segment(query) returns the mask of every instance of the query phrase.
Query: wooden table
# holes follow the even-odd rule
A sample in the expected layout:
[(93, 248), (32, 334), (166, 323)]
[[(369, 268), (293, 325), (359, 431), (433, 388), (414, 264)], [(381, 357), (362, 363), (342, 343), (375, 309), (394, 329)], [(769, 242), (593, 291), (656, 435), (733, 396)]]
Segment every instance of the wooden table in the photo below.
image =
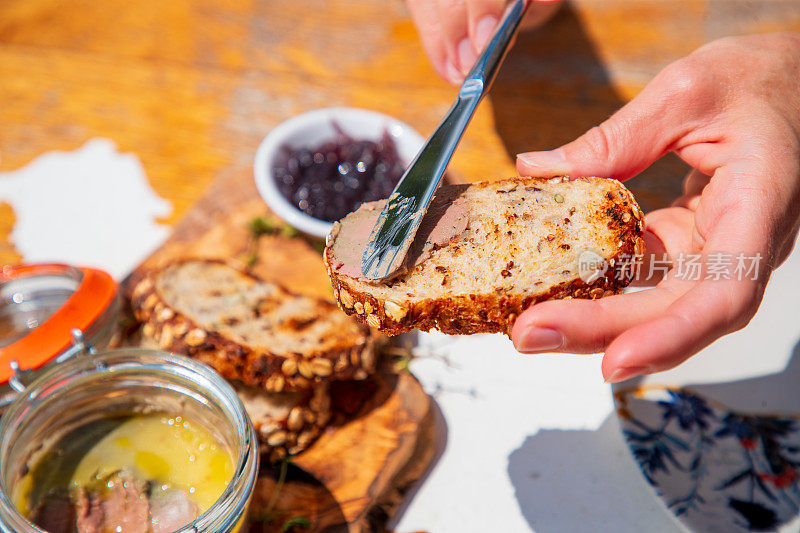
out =
[[(401, 0), (307, 0), (302, 2), (234, 0), (60, 0), (5, 0), (0, 3), (0, 170), (17, 169), (49, 149), (75, 149), (94, 136), (114, 139), (120, 151), (137, 154), (156, 192), (174, 203), (174, 213), (166, 222), (175, 223), (213, 181), (237, 180), (242, 198), (254, 194), (250, 178), (253, 153), (263, 135), (285, 118), (309, 109), (335, 104), (378, 109), (408, 122), (427, 135), (451, 103), (455, 90), (439, 79), (428, 63)], [(488, 99), (481, 107), (451, 166), (468, 180), (514, 175), (513, 156), (519, 151), (556, 147), (596, 124), (637, 93), (660, 68), (704, 43), (724, 35), (800, 28), (800, 3), (794, 0), (579, 0), (565, 6), (546, 27), (522, 34)], [(630, 184), (645, 209), (663, 206), (677, 193), (684, 167), (676, 158), (666, 158)], [(0, 203), (0, 258), (6, 264), (20, 259), (8, 237), (14, 222), (13, 207)]]
[[(0, 4), (0, 171), (17, 169), (50, 149), (73, 150), (95, 136), (113, 139), (120, 151), (138, 155), (153, 188), (176, 207), (167, 223), (174, 224), (202, 197), (193, 230), (211, 222), (209, 213), (221, 213), (256, 194), (251, 179), (253, 154), (262, 137), (279, 122), (304, 110), (333, 105), (349, 105), (379, 110), (410, 123), (425, 135), (431, 131), (450, 104), (456, 90), (439, 79), (429, 65), (401, 0), (306, 0), (301, 2), (233, 0), (3, 0)], [(800, 32), (800, 2), (791, 0), (580, 0), (567, 4), (547, 26), (521, 35), (489, 97), (482, 105), (451, 165), (455, 172), (469, 180), (513, 175), (514, 153), (553, 147), (575, 138), (633, 97), (663, 65), (722, 35), (791, 29)], [(685, 167), (674, 158), (666, 158), (629, 184), (646, 210), (664, 206), (678, 193)], [(9, 238), (14, 222), (13, 207), (0, 203), (0, 262), (11, 263), (21, 260)]]

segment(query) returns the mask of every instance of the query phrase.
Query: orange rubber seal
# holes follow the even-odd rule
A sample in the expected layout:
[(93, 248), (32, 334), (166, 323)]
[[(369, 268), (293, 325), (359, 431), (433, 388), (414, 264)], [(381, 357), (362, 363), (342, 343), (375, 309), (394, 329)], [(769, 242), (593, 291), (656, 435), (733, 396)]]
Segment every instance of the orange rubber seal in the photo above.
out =
[[(99, 270), (88, 268), (77, 268), (73, 270), (82, 274), (78, 287), (62, 306), (46, 320), (20, 340), (0, 349), (0, 383), (8, 382), (13, 375), (10, 362), (16, 360), (21, 369), (37, 369), (69, 348), (73, 341), (71, 331), (75, 328), (84, 331), (97, 320), (114, 300), (116, 293), (116, 284), (109, 274)], [(4, 283), (22, 278), (43, 275), (63, 275), (68, 266), (56, 264), (34, 264), (36, 265), (5, 266), (0, 271), (0, 282)]]

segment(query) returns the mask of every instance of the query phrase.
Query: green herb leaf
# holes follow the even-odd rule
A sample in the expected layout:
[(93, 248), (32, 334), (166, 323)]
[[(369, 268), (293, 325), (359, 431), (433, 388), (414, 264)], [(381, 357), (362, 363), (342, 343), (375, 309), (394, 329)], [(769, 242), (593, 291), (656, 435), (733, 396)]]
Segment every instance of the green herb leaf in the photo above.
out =
[(254, 237), (257, 238), (263, 235), (276, 233), (279, 230), (274, 221), (266, 217), (260, 216), (252, 219), (248, 224), (249, 229)]
[(282, 236), (289, 238), (293, 238), (299, 235), (299, 232), (293, 227), (285, 223), (280, 230)]
[(307, 529), (311, 527), (311, 522), (304, 517), (293, 517), (293, 518), (286, 520), (283, 525), (281, 531), (284, 533), (288, 532), (294, 528), (298, 528)]
[(404, 357), (400, 357), (396, 360), (395, 364), (395, 368), (397, 372), (410, 372), (410, 363), (413, 357), (409, 356)]

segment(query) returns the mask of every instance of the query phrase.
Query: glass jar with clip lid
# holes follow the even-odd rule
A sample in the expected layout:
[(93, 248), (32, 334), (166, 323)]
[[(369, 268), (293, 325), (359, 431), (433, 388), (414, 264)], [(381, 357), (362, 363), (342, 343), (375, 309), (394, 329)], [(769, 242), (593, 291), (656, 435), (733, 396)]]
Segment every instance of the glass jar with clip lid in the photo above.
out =
[(0, 333), (0, 377), (4, 412), (0, 421), (0, 531), (12, 533), (78, 531), (231, 533), (241, 531), (257, 477), (259, 457), (255, 431), (233, 387), (211, 369), (192, 359), (161, 351), (134, 348), (106, 349), (115, 332), (119, 307), (116, 283), (104, 272), (60, 265), (30, 265), (4, 268), (0, 282)]

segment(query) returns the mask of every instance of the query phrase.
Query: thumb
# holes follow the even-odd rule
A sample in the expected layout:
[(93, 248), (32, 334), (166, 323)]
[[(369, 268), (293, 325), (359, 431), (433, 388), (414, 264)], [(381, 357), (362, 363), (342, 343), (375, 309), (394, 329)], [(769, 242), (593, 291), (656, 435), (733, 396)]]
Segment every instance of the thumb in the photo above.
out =
[(554, 150), (522, 153), (517, 155), (517, 170), (521, 176), (555, 176), (559, 175), (611, 177), (623, 180), (636, 175), (673, 148), (678, 141), (692, 129), (698, 110), (695, 104), (697, 94), (692, 94), (697, 85), (678, 79), (669, 67), (661, 73), (635, 98), (608, 119), (575, 140)]

